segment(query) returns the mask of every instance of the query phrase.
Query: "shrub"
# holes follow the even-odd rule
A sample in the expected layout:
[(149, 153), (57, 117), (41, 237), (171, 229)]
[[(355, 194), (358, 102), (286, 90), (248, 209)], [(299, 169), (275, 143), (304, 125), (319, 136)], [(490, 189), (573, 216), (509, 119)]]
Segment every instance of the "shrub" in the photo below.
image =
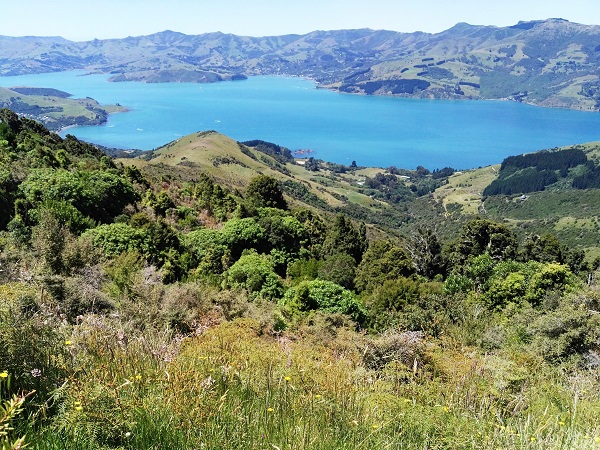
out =
[(289, 289), (279, 303), (286, 309), (288, 315), (294, 317), (311, 310), (320, 309), (326, 312), (345, 314), (349, 316), (356, 322), (360, 324), (364, 322), (367, 316), (365, 308), (352, 292), (330, 281), (318, 280), (312, 281), (305, 281), (296, 286)]
[(557, 308), (543, 313), (532, 320), (527, 328), (531, 341), (531, 349), (552, 363), (558, 363), (565, 360), (574, 358), (580, 362), (583, 355), (590, 350), (597, 348), (600, 343), (600, 318), (585, 307), (585, 303), (575, 303), (580, 300), (576, 298), (563, 298)]
[(247, 290), (253, 298), (261, 297), (274, 300), (279, 298), (283, 295), (284, 289), (283, 285), (280, 279), (274, 271), (274, 265), (270, 257), (264, 255), (260, 255), (255, 252), (249, 252), (241, 257), (237, 262), (232, 265), (226, 273), (223, 286), (229, 288), (235, 288)]
[(94, 245), (102, 250), (106, 256), (113, 257), (125, 252), (130, 251), (141, 250), (148, 237), (144, 229), (135, 228), (127, 224), (121, 223), (112, 223), (114, 224), (101, 225), (93, 229), (87, 231), (84, 235), (90, 237)]
[(337, 253), (330, 256), (328, 256), (318, 269), (318, 277), (323, 280), (330, 281), (339, 285), (347, 289), (352, 289), (354, 286), (354, 278), (356, 267), (356, 262), (353, 257), (345, 253)]

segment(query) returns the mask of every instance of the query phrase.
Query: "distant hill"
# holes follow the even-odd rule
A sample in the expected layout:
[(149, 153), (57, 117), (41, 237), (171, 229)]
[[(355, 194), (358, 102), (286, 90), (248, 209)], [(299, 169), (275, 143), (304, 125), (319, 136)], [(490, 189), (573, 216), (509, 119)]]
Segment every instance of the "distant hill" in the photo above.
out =
[(80, 99), (73, 99), (69, 93), (50, 88), (14, 87), (9, 88), (0, 88), (0, 108), (7, 108), (23, 116), (40, 122), (53, 132), (63, 128), (76, 125), (100, 125), (106, 123), (109, 113), (126, 111), (126, 108), (119, 105), (101, 105), (95, 100), (90, 98)]
[(76, 42), (54, 37), (0, 37), (0, 75), (13, 75), (78, 69), (110, 74), (112, 81), (132, 80), (150, 82), (211, 82), (240, 79), (255, 75), (279, 75), (308, 77), (331, 89), (352, 93), (435, 98), (509, 99), (544, 106), (600, 111), (600, 87), (597, 69), (600, 62), (600, 26), (575, 24), (561, 18), (517, 23), (509, 27), (479, 26), (462, 23), (440, 33), (406, 33), (367, 29), (312, 32), (308, 34), (265, 37), (246, 37), (220, 33), (211, 33), (193, 36), (167, 31), (146, 36)]

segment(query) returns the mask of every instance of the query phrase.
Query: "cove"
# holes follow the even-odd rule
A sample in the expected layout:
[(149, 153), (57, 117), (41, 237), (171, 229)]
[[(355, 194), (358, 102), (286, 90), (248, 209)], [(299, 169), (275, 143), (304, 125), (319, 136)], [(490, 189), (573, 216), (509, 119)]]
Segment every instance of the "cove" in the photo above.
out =
[(432, 170), (448, 166), (463, 169), (498, 163), (507, 156), (549, 148), (600, 140), (600, 114), (596, 113), (536, 107), (512, 102), (429, 100), (349, 95), (316, 88), (313, 82), (297, 78), (269, 77), (252, 77), (247, 80), (209, 84), (177, 83), (146, 84), (133, 82), (109, 83), (106, 75), (84, 75), (80, 72), (53, 73), (0, 78), (0, 87), (20, 86), (49, 87), (66, 91), (77, 97), (91, 97), (103, 104), (118, 103), (128, 108), (130, 112), (111, 115), (106, 126), (77, 127), (64, 131), (84, 140), (109, 147), (149, 150), (196, 131), (215, 130), (240, 141), (259, 139), (276, 143), (292, 149), (311, 149), (315, 158), (346, 164), (356, 161), (360, 165), (370, 166), (414, 168), (420, 164)]

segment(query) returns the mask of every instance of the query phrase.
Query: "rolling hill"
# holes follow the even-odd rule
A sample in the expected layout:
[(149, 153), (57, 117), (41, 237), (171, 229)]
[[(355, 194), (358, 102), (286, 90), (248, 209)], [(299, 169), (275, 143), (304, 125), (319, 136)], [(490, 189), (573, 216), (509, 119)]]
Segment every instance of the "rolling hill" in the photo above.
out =
[[(441, 176), (426, 170), (404, 170), (345, 166), (319, 161), (317, 171), (306, 168), (307, 159), (289, 159), (285, 161), (268, 154), (259, 148), (245, 145), (215, 131), (205, 131), (183, 137), (156, 150), (137, 157), (117, 159), (121, 163), (138, 167), (146, 177), (181, 184), (197, 181), (200, 174), (205, 174), (222, 186), (234, 191), (244, 192), (252, 179), (260, 174), (278, 179), (290, 204), (302, 208), (311, 208), (320, 213), (331, 214), (340, 212), (369, 224), (372, 233), (409, 236), (420, 227), (434, 225), (443, 240), (455, 234), (466, 221), (478, 216), (505, 223), (523, 237), (532, 233), (551, 233), (573, 248), (584, 250), (592, 259), (600, 254), (600, 238), (597, 232), (599, 225), (597, 218), (600, 214), (600, 189), (574, 189), (571, 184), (575, 176), (583, 170), (582, 166), (573, 169), (570, 175), (544, 190), (527, 193), (527, 201), (522, 201), (521, 192), (505, 195), (485, 195), (484, 191), (501, 176), (499, 165), (457, 172), (451, 171)], [(551, 151), (572, 150), (582, 151), (591, 164), (597, 164), (599, 144), (592, 143)]]
[(544, 106), (591, 110), (600, 110), (600, 95), (598, 65), (600, 58), (600, 26), (575, 24), (561, 18), (518, 23), (509, 27), (481, 26), (462, 23), (440, 33), (406, 33), (367, 29), (311, 32), (307, 34), (264, 37), (248, 37), (219, 33), (189, 35), (168, 31), (146, 36), (75, 42), (56, 37), (0, 37), (0, 75), (14, 75), (79, 69), (91, 72), (110, 74), (112, 81), (176, 82), (210, 82), (241, 79), (255, 75), (301, 76), (316, 80), (321, 86), (349, 93), (435, 98), (508, 99)]
[(46, 88), (15, 87), (7, 88), (0, 88), (0, 108), (8, 108), (24, 116), (42, 123), (49, 129), (55, 131), (65, 127), (77, 125), (100, 125), (106, 123), (108, 114), (116, 112), (123, 112), (127, 109), (119, 105), (101, 105), (95, 100), (90, 98), (80, 99), (71, 99), (71, 94), (54, 89)]

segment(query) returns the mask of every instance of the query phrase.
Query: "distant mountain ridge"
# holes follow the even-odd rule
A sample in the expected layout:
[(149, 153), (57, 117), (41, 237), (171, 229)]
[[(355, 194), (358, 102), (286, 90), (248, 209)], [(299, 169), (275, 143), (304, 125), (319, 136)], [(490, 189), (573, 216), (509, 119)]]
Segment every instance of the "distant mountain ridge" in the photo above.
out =
[(560, 19), (548, 19), (520, 23), (507, 27), (483, 26), (460, 23), (440, 33), (433, 34), (421, 32), (409, 33), (366, 29), (311, 32), (307, 34), (263, 37), (248, 37), (219, 33), (191, 35), (168, 31), (145, 36), (75, 42), (58, 37), (0, 37), (0, 75), (15, 75), (80, 69), (95, 73), (111, 73), (111, 81), (178, 82), (211, 82), (240, 79), (256, 75), (302, 76), (313, 79), (325, 87), (349, 93), (436, 98), (507, 99), (545, 106), (600, 111), (600, 26), (579, 24)]

